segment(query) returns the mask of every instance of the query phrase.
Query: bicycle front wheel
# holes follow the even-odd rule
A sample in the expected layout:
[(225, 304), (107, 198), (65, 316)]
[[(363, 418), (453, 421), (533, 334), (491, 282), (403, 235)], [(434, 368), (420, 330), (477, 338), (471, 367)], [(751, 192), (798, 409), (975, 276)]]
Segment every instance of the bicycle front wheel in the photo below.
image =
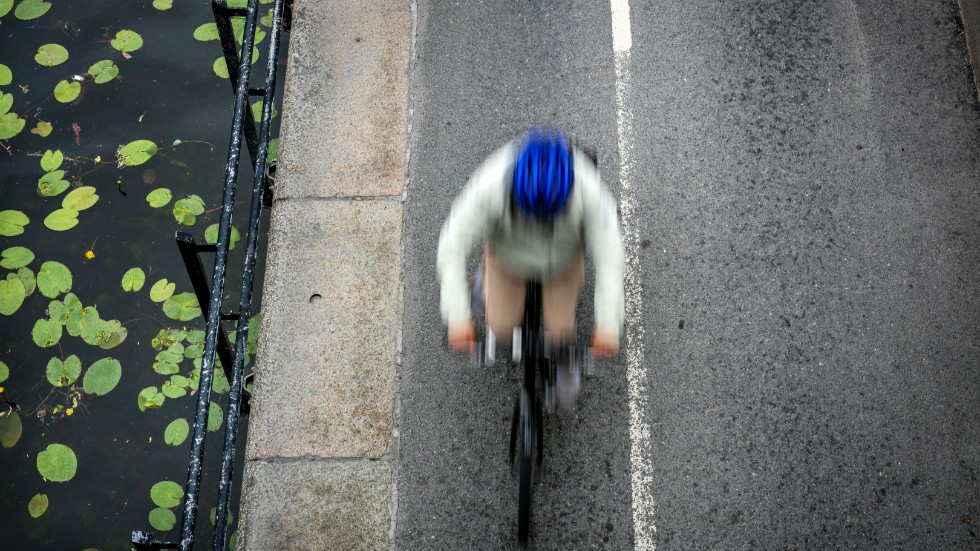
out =
[(527, 545), (529, 538), (531, 515), (531, 501), (534, 470), (534, 451), (536, 436), (535, 412), (525, 391), (522, 390), (520, 420), (518, 431), (517, 463), (518, 487), (518, 540), (523, 546)]

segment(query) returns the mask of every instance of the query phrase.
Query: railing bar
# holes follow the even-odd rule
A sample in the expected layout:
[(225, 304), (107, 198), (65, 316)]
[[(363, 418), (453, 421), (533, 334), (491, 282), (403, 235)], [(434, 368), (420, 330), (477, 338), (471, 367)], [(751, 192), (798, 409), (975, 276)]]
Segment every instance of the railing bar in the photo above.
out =
[[(251, 114), (247, 99), (248, 81), (250, 74), (250, 54), (253, 46), (258, 0), (249, 0), (244, 31), (242, 51), (246, 54), (241, 57), (237, 73), (237, 84), (235, 88), (235, 104), (228, 159), (225, 169), (225, 179), (220, 220), (210, 296), (205, 343), (202, 359), (197, 406), (195, 414), (194, 429), (185, 493), (184, 510), (181, 520), (179, 543), (179, 551), (191, 551), (193, 544), (200, 489), (201, 467), (206, 437), (206, 422), (211, 394), (211, 388), (222, 298), (228, 257), (234, 201), (241, 151), (241, 141), (243, 122)], [(214, 0), (211, 4), (215, 11), (216, 19), (220, 19), (221, 3)], [(227, 41), (223, 38), (223, 46), (227, 60)], [(226, 18), (224, 27), (226, 34), (230, 29)]]
[[(233, 92), (237, 95), (238, 89), (235, 84), (240, 81), (238, 73), (241, 62), (236, 43), (233, 28), (230, 21), (231, 16), (247, 16), (247, 10), (240, 8), (228, 8), (225, 0), (212, 0), (212, 7), (224, 56), (229, 74), (229, 81), (233, 88)], [(245, 114), (244, 131), (252, 168), (256, 168), (256, 157), (258, 149), (258, 140), (255, 121), (250, 108)], [(251, 59), (251, 46), (247, 49), (243, 46), (242, 51), (244, 58), (249, 60), (249, 67)]]
[(268, 55), (261, 122), (259, 132), (259, 145), (256, 171), (254, 175), (247, 241), (245, 266), (242, 283), (238, 326), (236, 330), (234, 359), (226, 420), (225, 439), (212, 547), (213, 551), (224, 551), (227, 512), (233, 476), (240, 403), (242, 396), (245, 349), (247, 341), (250, 321), (255, 259), (266, 179), (266, 161), (277, 77), (277, 61), (282, 17), (285, 0), (276, 0), (273, 9), (273, 23), (270, 33), (270, 45)]

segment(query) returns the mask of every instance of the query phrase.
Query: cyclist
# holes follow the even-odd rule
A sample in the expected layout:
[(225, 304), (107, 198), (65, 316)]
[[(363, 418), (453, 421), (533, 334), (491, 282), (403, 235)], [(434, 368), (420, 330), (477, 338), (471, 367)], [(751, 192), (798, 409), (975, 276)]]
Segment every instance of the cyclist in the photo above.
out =
[[(531, 130), (519, 141), (512, 141), (491, 154), (476, 170), (456, 200), (441, 230), (437, 261), (441, 290), (441, 314), (448, 327), (449, 348), (463, 352), (474, 350), (475, 332), (466, 280), (466, 258), (477, 241), (485, 242), (481, 279), (487, 326), (499, 340), (507, 342), (522, 319), (527, 279), (539, 279), (542, 285), (543, 323), (551, 345), (574, 342), (576, 302), (584, 279), (584, 254), (587, 250), (595, 267), (595, 327), (591, 344), (596, 358), (616, 356), (624, 317), (624, 250), (614, 199), (601, 182), (595, 161), (578, 148), (571, 145), (560, 130)], [(578, 371), (558, 365), (557, 394), (559, 405), (568, 410), (574, 403), (579, 391)]]

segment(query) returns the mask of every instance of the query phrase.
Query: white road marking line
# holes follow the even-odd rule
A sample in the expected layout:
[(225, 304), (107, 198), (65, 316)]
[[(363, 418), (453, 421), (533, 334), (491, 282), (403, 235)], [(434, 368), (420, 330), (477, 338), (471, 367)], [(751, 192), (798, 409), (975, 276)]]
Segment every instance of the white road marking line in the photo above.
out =
[(625, 340), (629, 402), (631, 480), (634, 534), (634, 549), (638, 551), (654, 551), (656, 528), (654, 521), (655, 504), (650, 487), (652, 482), (652, 463), (644, 454), (650, 440), (650, 430), (644, 418), (647, 407), (647, 375), (644, 363), (644, 337), (641, 276), (639, 257), (639, 229), (635, 219), (636, 202), (632, 179), (633, 167), (633, 143), (632, 114), (628, 105), (630, 86), (630, 53), (632, 42), (629, 6), (628, 0), (610, 0), (616, 80), (618, 150), (620, 161), (619, 173), (621, 188), (620, 206), (626, 256), (625, 275)]

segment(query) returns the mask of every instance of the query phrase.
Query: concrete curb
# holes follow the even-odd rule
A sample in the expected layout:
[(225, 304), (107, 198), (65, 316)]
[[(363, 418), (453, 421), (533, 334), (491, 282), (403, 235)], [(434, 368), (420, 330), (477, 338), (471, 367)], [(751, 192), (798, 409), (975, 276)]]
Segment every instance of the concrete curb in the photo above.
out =
[(962, 20), (967, 42), (968, 51), (972, 67), (975, 86), (977, 91), (978, 101), (980, 101), (980, 0), (959, 0), (960, 9)]
[(271, 222), (260, 335), (243, 481), (239, 549), (325, 549), (338, 550), (387, 549), (391, 544), (394, 506), (396, 368), (401, 322), (400, 279), (403, 199), (407, 173), (409, 122), (409, 67), (412, 44), (413, 6), (408, 2), (377, 0), (353, 3), (316, 0), (295, 0), (282, 116), (281, 149)]

